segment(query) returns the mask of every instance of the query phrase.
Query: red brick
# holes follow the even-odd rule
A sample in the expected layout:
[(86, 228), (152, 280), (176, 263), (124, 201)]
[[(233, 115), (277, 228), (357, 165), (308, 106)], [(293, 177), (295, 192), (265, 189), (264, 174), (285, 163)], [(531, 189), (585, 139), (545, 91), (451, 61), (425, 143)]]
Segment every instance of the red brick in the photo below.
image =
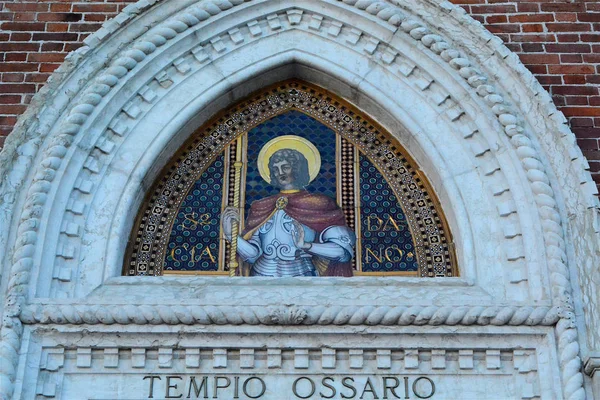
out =
[(573, 116), (600, 116), (600, 107), (562, 107), (560, 110), (568, 117)]
[(556, 21), (561, 22), (576, 22), (577, 20), (577, 14), (575, 13), (556, 13), (555, 16)]
[(586, 75), (586, 83), (600, 85), (600, 76), (598, 75)]
[(585, 11), (585, 5), (583, 2), (573, 3), (565, 3), (561, 2), (559, 3), (545, 3), (541, 4), (541, 11), (552, 12), (581, 12)]
[(9, 14), (11, 15), (10, 19), (6, 18), (5, 20), (11, 20), (17, 22), (29, 22), (36, 21), (36, 14), (34, 13), (17, 13), (13, 14)]
[(580, 40), (580, 35), (578, 34), (557, 34), (557, 41), (561, 43), (565, 43), (570, 42), (570, 43), (579, 42)]
[(495, 33), (516, 33), (520, 32), (520, 25), (518, 24), (496, 24), (494, 25), (490, 25), (487, 27), (490, 32)]
[(539, 82), (543, 85), (559, 85), (563, 83), (562, 80), (561, 76), (551, 75), (539, 75), (537, 76), (536, 76)]
[(543, 52), (544, 50), (544, 45), (539, 43), (523, 43), (521, 44), (523, 52)]
[(596, 11), (600, 11), (600, 3), (587, 3), (586, 6), (587, 11), (592, 11), (592, 12)]
[(16, 122), (17, 118), (13, 116), (0, 116), (0, 125), (14, 125)]
[(589, 96), (598, 95), (598, 88), (594, 86), (567, 85), (565, 86), (552, 86), (552, 94), (573, 95), (582, 95)]
[(586, 23), (547, 23), (546, 26), (547, 30), (553, 32), (587, 32), (592, 30), (591, 25)]
[(0, 104), (17, 104), (21, 102), (21, 96), (19, 95), (0, 95)]
[(33, 62), (62, 62), (64, 59), (65, 55), (61, 53), (29, 53), (28, 60), (28, 61)]
[(544, 26), (541, 24), (524, 24), (521, 26), (522, 32), (532, 33), (533, 32), (537, 32), (537, 33), (545, 31), (544, 30)]
[(25, 75), (25, 82), (29, 82), (44, 83), (50, 75), (49, 73), (37, 73), (33, 74), (29, 74)]
[(534, 54), (528, 53), (530, 54), (520, 54), (519, 57), (521, 61), (525, 64), (559, 64), (560, 59), (558, 54)]
[(28, 2), (30, 3), (22, 2), (9, 2), (4, 4), (5, 8), (12, 11), (35, 11), (39, 12), (48, 11), (49, 5), (44, 3), (36, 2)]
[(10, 36), (10, 41), (17, 42), (27, 42), (31, 41), (32, 37), (32, 33), (18, 32), (12, 32)]
[(598, 139), (579, 139), (578, 137), (577, 141), (578, 145), (583, 149), (591, 150), (595, 150), (599, 148), (599, 146)]
[(594, 33), (596, 34), (582, 34), (580, 35), (581, 41), (586, 42), (600, 42), (600, 34), (598, 33)]
[(562, 54), (561, 53), (560, 58), (561, 63), (582, 63), (583, 61), (583, 56), (580, 54)]
[(510, 36), (510, 40), (517, 42), (556, 42), (556, 36), (552, 34), (515, 34)]
[(80, 13), (41, 13), (37, 16), (38, 21), (50, 21), (71, 22), (76, 22), (82, 20), (83, 15)]
[(568, 121), (572, 127), (592, 127), (594, 126), (594, 122), (592, 118), (572, 118)]
[(530, 71), (531, 72), (536, 75), (541, 74), (545, 74), (547, 73), (547, 69), (546, 65), (525, 65)]
[(27, 57), (27, 53), (6, 53), (4, 59), (4, 61), (11, 62), (19, 62), (26, 61)]
[(62, 51), (65, 44), (61, 43), (53, 42), (49, 42), (47, 43), (43, 43), (41, 46), (41, 51), (44, 52), (51, 52)]
[(505, 43), (505, 46), (511, 51), (517, 53), (517, 54), (522, 52), (522, 48), (520, 43)]
[(565, 84), (586, 84), (586, 75), (565, 75), (563, 78)]
[(35, 85), (33, 84), (25, 84), (21, 83), (17, 84), (6, 84), (2, 83), (1, 85), (0, 83), (0, 92), (4, 94), (13, 93), (35, 93)]
[(591, 46), (587, 44), (545, 44), (544, 46), (548, 52), (557, 53), (591, 53)]
[(45, 27), (45, 23), (33, 22), (35, 23), (29, 22), (5, 22), (0, 25), (1, 29), (9, 31), (25, 31), (29, 32), (34, 31), (44, 31)]
[(503, 15), (492, 15), (490, 16), (486, 16), (485, 19), (488, 24), (503, 23), (509, 22), (507, 16)]
[(72, 5), (67, 3), (54, 3), (50, 4), (50, 11), (53, 12), (70, 12), (72, 8)]
[(103, 14), (84, 14), (84, 21), (101, 22), (103, 22), (109, 19), (110, 17), (109, 15)]
[(73, 4), (73, 12), (86, 13), (117, 13), (117, 4)]
[(38, 64), (34, 63), (0, 63), (0, 72), (20, 72), (37, 71), (38, 69)]
[(600, 13), (582, 13), (578, 14), (578, 20), (582, 22), (600, 22)]
[(516, 7), (512, 4), (496, 4), (492, 5), (471, 5), (471, 13), (482, 14), (489, 14), (496, 13), (494, 14), (503, 13), (512, 13), (516, 12)]
[(2, 73), (1, 79), (0, 81), (3, 82), (23, 82), (24, 80), (25, 74), (23, 73)]
[(47, 26), (47, 32), (67, 32), (69, 27), (69, 23), (48, 23)]
[(33, 41), (74, 41), (78, 40), (78, 35), (74, 33), (33, 33)]
[(552, 74), (593, 74), (595, 71), (593, 66), (587, 65), (549, 65), (549, 72)]
[(59, 63), (55, 63), (53, 64), (41, 64), (40, 67), (40, 72), (52, 72), (61, 65)]
[(518, 12), (524, 12), (526, 13), (537, 12), (541, 11), (539, 5), (535, 3), (530, 3), (520, 2), (518, 3), (517, 4), (517, 8)]
[(14, 104), (10, 105), (0, 105), (0, 114), (20, 114), (24, 112), (26, 108), (26, 105), (17, 105)]
[(94, 32), (102, 26), (102, 24), (94, 23), (71, 23), (73, 24), (69, 24), (69, 31), (72, 32)]
[(512, 22), (530, 23), (539, 22), (550, 22), (554, 21), (554, 14), (518, 14), (516, 15), (509, 16), (509, 21)]
[(571, 96), (565, 96), (565, 99), (566, 105), (578, 105), (585, 106), (589, 105), (588, 99), (587, 97)]

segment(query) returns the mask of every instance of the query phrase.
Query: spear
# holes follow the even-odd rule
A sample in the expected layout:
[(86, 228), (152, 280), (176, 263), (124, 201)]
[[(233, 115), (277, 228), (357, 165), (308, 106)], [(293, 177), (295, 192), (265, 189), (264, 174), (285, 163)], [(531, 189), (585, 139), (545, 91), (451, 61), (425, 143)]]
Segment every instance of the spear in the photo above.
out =
[[(241, 183), (241, 172), (243, 164), (242, 159), (242, 135), (237, 139), (236, 148), (236, 160), (234, 163), (234, 188), (233, 207), (239, 210), (237, 214), (241, 216), (240, 207)], [(240, 224), (239, 221), (232, 220), (232, 230), (231, 245), (229, 261), (229, 271), (230, 277), (234, 277), (239, 266), (237, 255), (237, 247)]]

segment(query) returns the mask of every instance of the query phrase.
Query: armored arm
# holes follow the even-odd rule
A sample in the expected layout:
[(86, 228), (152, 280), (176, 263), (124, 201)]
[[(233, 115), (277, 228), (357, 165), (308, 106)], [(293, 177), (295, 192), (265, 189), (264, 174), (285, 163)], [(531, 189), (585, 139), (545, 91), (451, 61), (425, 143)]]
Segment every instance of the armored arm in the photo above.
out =
[[(255, 232), (249, 240), (244, 239), (241, 235), (238, 236), (237, 249), (237, 254), (245, 261), (252, 264), (259, 258), (262, 253), (258, 232)], [(230, 242), (232, 237), (225, 235), (226, 240)]]
[(316, 242), (308, 244), (310, 247), (304, 250), (309, 253), (331, 260), (342, 262), (347, 262), (351, 260), (354, 255), (354, 248), (356, 240), (355, 234), (347, 226), (330, 226), (321, 233), (319, 243)]

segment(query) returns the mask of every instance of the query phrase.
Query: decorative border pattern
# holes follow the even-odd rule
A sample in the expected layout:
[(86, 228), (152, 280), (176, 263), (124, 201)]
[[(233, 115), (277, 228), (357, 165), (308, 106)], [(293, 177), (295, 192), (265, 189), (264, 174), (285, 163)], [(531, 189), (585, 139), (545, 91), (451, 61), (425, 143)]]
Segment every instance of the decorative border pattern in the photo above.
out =
[[(554, 301), (561, 309), (560, 320), (557, 326), (564, 392), (567, 399), (584, 399), (585, 395), (582, 385), (581, 365), (566, 257), (564, 235), (556, 202), (546, 173), (533, 143), (526, 133), (516, 113), (482, 74), (472, 67), (470, 62), (440, 36), (432, 32), (422, 23), (408, 18), (398, 6), (406, 7), (406, 13), (411, 14), (410, 5), (397, 0), (392, 4), (382, 1), (360, 0), (348, 0), (344, 2), (397, 26), (447, 61), (490, 106), (516, 149), (527, 173), (543, 223)], [(28, 189), (17, 233), (20, 239), (15, 247), (2, 327), (3, 340), (0, 349), (0, 360), (3, 364), (16, 366), (22, 331), (20, 316), (33, 264), (32, 256), (36, 245), (40, 218), (55, 175), (67, 150), (92, 111), (113, 86), (150, 53), (184, 30), (229, 8), (241, 4), (241, 0), (227, 1), (203, 1), (194, 8), (152, 29), (147, 36), (153, 39), (138, 41), (100, 74), (78, 105), (71, 109), (69, 116), (49, 146), (44, 149), (39, 169), (34, 173), (34, 182)], [(598, 208), (597, 192), (589, 173), (585, 171), (585, 160), (566, 124), (564, 117), (553, 105), (547, 94), (540, 88), (535, 90), (548, 100), (544, 112), (562, 134), (571, 158), (571, 174), (580, 177), (582, 197), (588, 208)], [(13, 182), (23, 182), (42, 141), (26, 136), (24, 144), (14, 151), (19, 157), (20, 166), (11, 173), (8, 193), (13, 194), (17, 187)], [(150, 0), (142, 0), (109, 23), (97, 34), (85, 40), (91, 46), (96, 46), (124, 23), (155, 2)], [(430, 2), (448, 13), (460, 24), (474, 25), (473, 21), (448, 2)], [(0, 397), (9, 399), (13, 389), (14, 367), (2, 371)], [(511, 52), (482, 28), (473, 28), (474, 34), (488, 36), (490, 49), (507, 58)], [(76, 67), (80, 59), (91, 49), (86, 46), (66, 61)], [(515, 59), (509, 59), (506, 63), (526, 77), (530, 76)], [(16, 128), (23, 131), (36, 129), (35, 124), (23, 123)], [(65, 73), (71, 66), (59, 69), (56, 74)], [(6, 148), (14, 146), (9, 135)], [(26, 113), (22, 121), (32, 117), (33, 113)], [(597, 222), (598, 212), (593, 217)]]
[(452, 253), (452, 240), (436, 197), (423, 177), (417, 174), (414, 162), (405, 155), (402, 147), (374, 123), (364, 118), (347, 103), (320, 88), (297, 81), (290, 81), (265, 90), (227, 111), (224, 115), (200, 128), (190, 141), (182, 146), (182, 150), (158, 178), (147, 201), (143, 204), (132, 234), (132, 240), (124, 262), (124, 273), (128, 275), (162, 275), (162, 268), (171, 227), (185, 196), (205, 169), (223, 149), (239, 136), (275, 116), (292, 109), (305, 113), (326, 125), (359, 148), (380, 170), (401, 202), (413, 235), (421, 277), (457, 276), (456, 258)]
[(33, 305), (25, 307), (21, 314), (22, 322), (29, 324), (127, 324), (144, 325), (169, 324), (240, 325), (244, 324), (255, 325), (404, 325), (468, 325), (552, 326), (558, 322), (561, 311), (559, 307), (521, 307), (477, 306), (471, 307), (441, 306), (345, 306), (318, 306), (312, 307), (290, 306), (252, 306), (238, 307), (232, 306), (138, 305)]

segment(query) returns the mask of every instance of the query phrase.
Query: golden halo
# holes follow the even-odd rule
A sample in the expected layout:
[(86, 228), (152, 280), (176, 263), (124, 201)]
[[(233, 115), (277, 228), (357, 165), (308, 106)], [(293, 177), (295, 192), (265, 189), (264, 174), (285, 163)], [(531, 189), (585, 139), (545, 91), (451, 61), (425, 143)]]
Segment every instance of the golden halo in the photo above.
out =
[(275, 138), (266, 143), (262, 148), (259, 154), (257, 163), (259, 172), (261, 176), (266, 182), (271, 183), (270, 175), (270, 171), (268, 166), (269, 160), (276, 151), (283, 149), (291, 149), (299, 151), (307, 159), (308, 163), (310, 181), (314, 180), (318, 174), (321, 166), (321, 159), (320, 154), (316, 147), (309, 141), (296, 135), (283, 135)]

